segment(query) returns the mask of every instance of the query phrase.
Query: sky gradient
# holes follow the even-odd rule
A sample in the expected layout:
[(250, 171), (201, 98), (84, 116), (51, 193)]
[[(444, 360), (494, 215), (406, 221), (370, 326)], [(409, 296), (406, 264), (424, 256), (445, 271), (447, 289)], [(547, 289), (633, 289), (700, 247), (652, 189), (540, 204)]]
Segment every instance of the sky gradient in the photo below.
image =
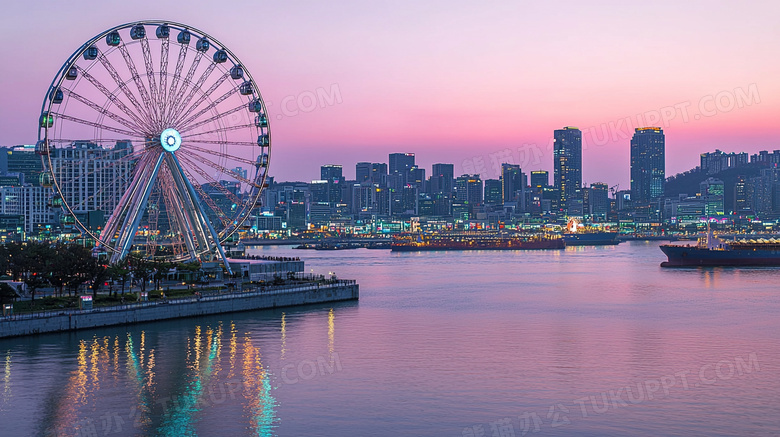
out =
[(34, 144), (42, 99), (62, 62), (87, 39), (116, 24), (145, 19), (165, 19), (189, 24), (218, 38), (240, 57), (252, 74), (269, 106), (273, 139), (271, 174), (278, 180), (310, 180), (319, 178), (320, 164), (343, 164), (346, 177), (353, 178), (356, 161), (387, 162), (388, 152), (414, 152), (429, 175), (433, 162), (455, 163), (455, 173), (478, 172), (485, 178), (497, 178), (500, 161), (515, 161), (526, 171), (552, 168), (551, 132), (567, 125), (584, 129), (583, 180), (588, 183), (600, 181), (629, 188), (629, 137), (636, 124), (662, 125), (666, 134), (667, 176), (697, 166), (699, 153), (716, 150), (751, 152), (780, 149), (775, 129), (780, 111), (780, 31), (778, 2), (661, 1), (639, 5), (622, 2), (482, 2), (458, 1), (310, 1), (192, 2), (162, 5), (151, 1), (136, 1), (108, 7), (106, 1), (14, 2), (4, 5), (0, 23), (6, 62), (0, 63), (0, 145)]

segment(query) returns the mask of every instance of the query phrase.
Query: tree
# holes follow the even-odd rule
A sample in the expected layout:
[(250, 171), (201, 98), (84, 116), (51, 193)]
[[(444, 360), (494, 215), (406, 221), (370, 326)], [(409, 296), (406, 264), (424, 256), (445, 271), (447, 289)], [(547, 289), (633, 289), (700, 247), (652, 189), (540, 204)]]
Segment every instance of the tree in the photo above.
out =
[(128, 262), (133, 274), (134, 278), (139, 279), (142, 293), (146, 291), (146, 285), (153, 273), (154, 269), (154, 263), (142, 258), (136, 257), (132, 257)]
[(0, 305), (8, 303), (13, 303), (14, 299), (18, 298), (19, 296), (15, 289), (7, 283), (3, 282), (0, 285)]
[(154, 265), (155, 271), (153, 277), (155, 281), (155, 288), (160, 290), (161, 286), (160, 284), (162, 280), (166, 278), (166, 277), (170, 271), (174, 266), (174, 264), (166, 262), (155, 262)]
[(125, 287), (126, 283), (129, 278), (131, 271), (128, 265), (127, 258), (121, 261), (113, 264), (109, 267), (109, 275), (112, 279), (119, 280), (121, 284), (121, 294), (125, 294)]
[(29, 242), (21, 248), (21, 259), (23, 279), (31, 296), (31, 300), (34, 302), (35, 296), (35, 292), (49, 283), (49, 278), (51, 271), (51, 266), (54, 261), (54, 251), (48, 244), (39, 242)]
[(91, 284), (93, 299), (97, 299), (97, 293), (100, 288), (102, 284), (108, 276), (108, 269), (106, 265), (102, 264), (102, 262), (98, 260), (93, 258), (94, 261), (90, 267), (88, 271), (92, 284)]

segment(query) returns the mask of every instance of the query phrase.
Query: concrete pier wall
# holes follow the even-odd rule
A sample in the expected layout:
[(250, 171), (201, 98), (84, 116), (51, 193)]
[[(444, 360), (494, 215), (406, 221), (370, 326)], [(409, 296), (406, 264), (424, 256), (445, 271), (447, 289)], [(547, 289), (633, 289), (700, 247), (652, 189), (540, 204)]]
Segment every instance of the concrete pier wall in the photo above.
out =
[(81, 311), (77, 310), (60, 312), (53, 312), (49, 315), (39, 315), (31, 316), (19, 315), (0, 318), (0, 338), (109, 326), (205, 315), (311, 304), (359, 299), (359, 286), (353, 281), (341, 281), (335, 284), (308, 285), (291, 288), (238, 293), (233, 294), (171, 300), (167, 302), (151, 302)]

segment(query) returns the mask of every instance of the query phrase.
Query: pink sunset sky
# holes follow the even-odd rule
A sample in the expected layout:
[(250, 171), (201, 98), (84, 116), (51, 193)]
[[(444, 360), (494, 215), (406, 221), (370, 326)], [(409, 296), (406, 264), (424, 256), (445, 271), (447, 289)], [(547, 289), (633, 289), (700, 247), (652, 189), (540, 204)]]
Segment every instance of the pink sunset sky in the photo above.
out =
[(186, 2), (130, 1), (120, 3), (76, 0), (68, 2), (6, 2), (0, 21), (4, 61), (0, 65), (0, 146), (35, 143), (40, 105), (53, 77), (66, 58), (87, 39), (116, 24), (147, 19), (163, 19), (190, 24), (218, 38), (239, 56), (253, 75), (270, 108), (273, 137), (271, 173), (278, 180), (317, 180), (321, 164), (343, 164), (347, 178), (353, 178), (356, 161), (387, 162), (388, 152), (413, 152), (429, 174), (432, 163), (454, 163), (456, 174), (479, 171), (483, 178), (497, 178), (496, 165), (506, 160), (521, 164), (524, 170), (552, 169), (551, 135), (554, 129), (572, 125), (584, 129), (583, 178), (587, 183), (601, 181), (628, 189), (630, 132), (638, 124), (661, 125), (666, 130), (667, 176), (694, 167), (701, 152), (716, 150), (754, 152), (780, 148), (775, 130), (780, 108), (780, 2), (659, 1), (651, 2), (602, 1), (592, 2), (452, 1), (190, 1)]

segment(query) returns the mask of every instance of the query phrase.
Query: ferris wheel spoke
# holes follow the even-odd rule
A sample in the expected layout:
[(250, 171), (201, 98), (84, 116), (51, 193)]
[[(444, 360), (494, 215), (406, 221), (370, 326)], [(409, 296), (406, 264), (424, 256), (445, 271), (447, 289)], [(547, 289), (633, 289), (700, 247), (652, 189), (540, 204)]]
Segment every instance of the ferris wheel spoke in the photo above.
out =
[(187, 46), (182, 44), (179, 50), (177, 61), (173, 77), (171, 81), (171, 86), (168, 92), (168, 99), (164, 101), (165, 111), (163, 115), (163, 120), (167, 123), (169, 116), (170, 107), (173, 102), (171, 98), (177, 94), (178, 89), (177, 89), (186, 59), (187, 51), (188, 53)]
[(163, 38), (161, 41), (161, 56), (159, 76), (160, 85), (159, 88), (158, 105), (160, 112), (161, 120), (164, 116), (165, 112), (165, 104), (167, 87), (168, 71), (169, 43), (169, 38)]
[(100, 106), (72, 90), (64, 89), (65, 92), (70, 96), (99, 113), (110, 118), (126, 127), (134, 130), (139, 136), (143, 136), (143, 129), (134, 123)]
[(119, 49), (131, 75), (131, 78), (135, 84), (143, 101), (146, 112), (152, 121), (152, 126), (157, 127), (156, 107), (153, 103), (151, 98), (146, 88), (141, 79), (132, 57), (130, 55), (125, 44), (120, 44)]
[[(176, 109), (172, 123), (176, 123), (177, 120), (184, 116), (195, 107), (187, 109), (187, 106), (197, 92), (200, 91), (203, 85), (215, 68), (217, 64), (212, 62), (201, 75), (195, 84), (191, 87), (189, 92), (184, 99), (175, 106)], [(216, 81), (208, 91), (203, 94), (207, 96), (223, 82), (227, 76), (227, 73)]]
[(186, 138), (196, 137), (200, 136), (226, 132), (245, 129), (255, 127), (254, 123), (246, 124), (223, 127), (217, 129), (189, 134)]
[(260, 185), (240, 175), (233, 170), (229, 169), (214, 162), (198, 154), (191, 153), (187, 156), (196, 160), (223, 173), (224, 175), (228, 175), (237, 181), (243, 182), (244, 183), (251, 187), (260, 188)]
[(150, 131), (154, 129), (154, 124), (150, 114), (144, 109), (122, 79), (114, 67), (110, 62), (105, 55), (101, 53), (98, 57), (98, 59), (107, 71), (117, 85), (126, 97), (136, 109), (139, 117), (143, 117)]
[[(218, 219), (222, 222), (223, 226), (227, 226), (230, 221), (228, 217), (209, 195), (205, 192), (200, 184), (192, 183), (193, 187), (200, 197), (206, 204), (216, 215)], [(191, 183), (196, 180), (192, 176), (188, 169), (182, 166), (182, 170), (185, 175)]]
[(151, 100), (154, 106), (154, 110), (157, 114), (156, 120), (159, 124), (159, 113), (157, 113), (159, 106), (159, 98), (157, 94), (158, 89), (156, 83), (150, 47), (147, 37), (145, 35), (141, 40), (141, 44), (144, 61)]
[(232, 161), (243, 163), (254, 167), (258, 164), (257, 161), (223, 153), (188, 144), (185, 146), (188, 151), (191, 150), (195, 151), (209, 155), (226, 159)]
[(138, 133), (110, 126), (103, 125), (98, 123), (92, 122), (68, 115), (60, 113), (51, 113), (56, 117), (61, 118), (59, 119), (70, 121), (88, 126), (93, 127), (99, 130), (107, 130), (113, 132), (118, 133), (132, 137), (138, 137)]
[(102, 84), (98, 81), (88, 72), (76, 64), (76, 67), (81, 75), (86, 79), (111, 101), (111, 102), (134, 121), (136, 125), (140, 127), (143, 130), (150, 131), (150, 126), (131, 110)]
[(178, 104), (182, 99), (187, 89), (191, 84), (192, 79), (203, 55), (204, 52), (198, 51), (191, 65), (185, 78), (181, 82), (175, 95), (169, 96), (169, 110), (167, 114), (166, 124), (168, 124), (177, 117), (176, 110)]
[(183, 133), (209, 123), (216, 120), (240, 111), (247, 109), (247, 104), (243, 103), (240, 105), (225, 112), (221, 112), (207, 119), (203, 120), (191, 125), (196, 119), (214, 108), (228, 98), (238, 90), (238, 88), (234, 88), (234, 89), (224, 94), (196, 113), (180, 123), (179, 133)]
[[(204, 75), (192, 89), (190, 93), (180, 107), (180, 115), (178, 119), (174, 120), (174, 124), (179, 124), (183, 118), (187, 117), (192, 112), (211, 96), (222, 83), (229, 77), (229, 73), (225, 73), (212, 84), (191, 106), (185, 109), (186, 106), (192, 98), (196, 91), (200, 90), (205, 81), (204, 77), (207, 77), (204, 72)], [(212, 64), (208, 67), (212, 70), (206, 71), (209, 75), (216, 64)]]
[(237, 141), (213, 140), (188, 140), (187, 143), (195, 143), (202, 144), (219, 145), (234, 146), (255, 147), (259, 147), (257, 142)]
[(206, 180), (206, 182), (215, 187), (232, 202), (238, 205), (244, 203), (241, 199), (211, 176), (194, 162), (183, 155), (180, 155), (179, 158), (182, 162), (186, 163), (190, 169), (194, 171), (199, 175)]

